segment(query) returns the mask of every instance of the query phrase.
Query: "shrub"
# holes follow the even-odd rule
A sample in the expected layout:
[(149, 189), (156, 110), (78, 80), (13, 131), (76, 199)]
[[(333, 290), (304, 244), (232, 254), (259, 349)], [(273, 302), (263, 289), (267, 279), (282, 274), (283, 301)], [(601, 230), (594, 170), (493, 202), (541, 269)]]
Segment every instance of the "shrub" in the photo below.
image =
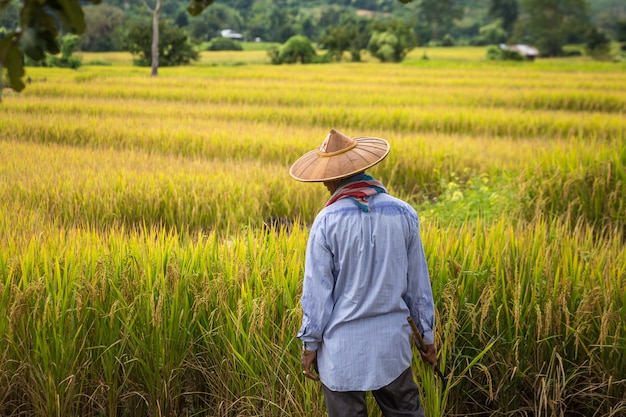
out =
[(404, 58), (406, 56), (407, 50), (404, 43), (392, 31), (386, 31), (384, 32), (374, 32), (368, 44), (368, 49), (373, 56), (377, 58), (382, 62), (401, 62)]
[(486, 59), (489, 60), (501, 60), (502, 58), (502, 51), (498, 46), (494, 45), (490, 45), (487, 49), (486, 55)]
[(206, 50), (211, 51), (223, 51), (228, 50), (239, 51), (244, 50), (240, 42), (233, 40), (229, 38), (222, 37), (218, 37), (211, 40), (207, 46)]
[(310, 40), (304, 36), (296, 35), (288, 39), (284, 44), (279, 47), (275, 47), (268, 49), (268, 55), (270, 56), (272, 64), (278, 65), (285, 63), (300, 63), (305, 64), (319, 62), (317, 59), (317, 54)]
[(25, 65), (30, 66), (52, 67), (56, 67), (76, 69), (80, 67), (82, 63), (81, 59), (79, 58), (72, 57), (73, 53), (77, 48), (81, 41), (79, 36), (71, 34), (67, 34), (61, 38), (61, 56), (46, 54), (45, 59), (38, 61), (31, 58), (27, 55), (25, 55)]

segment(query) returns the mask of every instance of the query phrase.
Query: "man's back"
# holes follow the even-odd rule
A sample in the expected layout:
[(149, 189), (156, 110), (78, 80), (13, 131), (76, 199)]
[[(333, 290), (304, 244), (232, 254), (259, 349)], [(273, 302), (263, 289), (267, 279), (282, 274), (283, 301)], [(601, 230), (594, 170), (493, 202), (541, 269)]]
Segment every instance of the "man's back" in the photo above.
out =
[(318, 364), (323, 383), (332, 390), (376, 390), (392, 381), (411, 364), (410, 330), (405, 318), (410, 314), (409, 304), (418, 304), (418, 299), (431, 299), (430, 285), (420, 237), (417, 214), (407, 203), (382, 193), (369, 198), (369, 211), (363, 211), (348, 198), (335, 202), (320, 212), (311, 229), (308, 248), (303, 305), (304, 312), (315, 304), (318, 311), (312, 313), (311, 326), (323, 332), (323, 342), (318, 349)]

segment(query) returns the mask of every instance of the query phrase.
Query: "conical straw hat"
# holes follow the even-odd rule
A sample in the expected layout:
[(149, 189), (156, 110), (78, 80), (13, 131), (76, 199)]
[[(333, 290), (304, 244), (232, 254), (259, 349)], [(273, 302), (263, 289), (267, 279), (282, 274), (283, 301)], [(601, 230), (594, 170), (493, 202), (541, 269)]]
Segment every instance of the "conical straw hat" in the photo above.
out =
[(289, 173), (295, 180), (306, 182), (323, 182), (347, 177), (363, 171), (383, 160), (390, 151), (390, 145), (386, 140), (378, 138), (368, 137), (351, 138), (337, 131), (332, 129), (319, 149), (308, 152), (299, 158), (291, 167)]

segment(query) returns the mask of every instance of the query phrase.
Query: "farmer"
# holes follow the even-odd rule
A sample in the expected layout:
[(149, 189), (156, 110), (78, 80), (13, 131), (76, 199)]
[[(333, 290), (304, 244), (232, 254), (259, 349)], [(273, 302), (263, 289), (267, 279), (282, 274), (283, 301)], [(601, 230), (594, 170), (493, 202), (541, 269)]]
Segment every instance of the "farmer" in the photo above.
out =
[(417, 387), (412, 374), (411, 330), (406, 317), (412, 317), (423, 334), (426, 351), (421, 358), (434, 367), (437, 362), (433, 328), (435, 324), (434, 303), (416, 212), (409, 204), (389, 195), (384, 185), (363, 172), (385, 158), (391, 149), (388, 142), (376, 137), (351, 138), (331, 129), (320, 148), (304, 154), (291, 166), (290, 175), (296, 180), (306, 182), (323, 182), (332, 196), (317, 216), (311, 228), (307, 246), (301, 303), (303, 312), (302, 325), (297, 336), (303, 343), (302, 364), (304, 376), (313, 380), (321, 380), (328, 416), (367, 416), (366, 392), (371, 391), (385, 417), (400, 416), (424, 416)]

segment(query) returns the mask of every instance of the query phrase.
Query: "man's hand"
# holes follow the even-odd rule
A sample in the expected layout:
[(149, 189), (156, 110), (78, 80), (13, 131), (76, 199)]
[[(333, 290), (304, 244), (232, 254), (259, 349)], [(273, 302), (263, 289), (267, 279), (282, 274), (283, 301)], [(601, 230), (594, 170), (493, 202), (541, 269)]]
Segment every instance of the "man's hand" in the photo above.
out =
[(437, 350), (435, 344), (428, 345), (423, 345), (419, 350), (421, 356), (424, 362), (431, 364), (434, 370), (437, 365)]
[[(304, 350), (302, 354), (301, 361), (303, 371), (303, 375), (307, 378), (317, 381), (319, 381), (319, 377), (317, 376), (318, 372), (317, 363), (317, 351), (312, 351)], [(313, 374), (311, 367), (315, 372), (317, 374)]]

